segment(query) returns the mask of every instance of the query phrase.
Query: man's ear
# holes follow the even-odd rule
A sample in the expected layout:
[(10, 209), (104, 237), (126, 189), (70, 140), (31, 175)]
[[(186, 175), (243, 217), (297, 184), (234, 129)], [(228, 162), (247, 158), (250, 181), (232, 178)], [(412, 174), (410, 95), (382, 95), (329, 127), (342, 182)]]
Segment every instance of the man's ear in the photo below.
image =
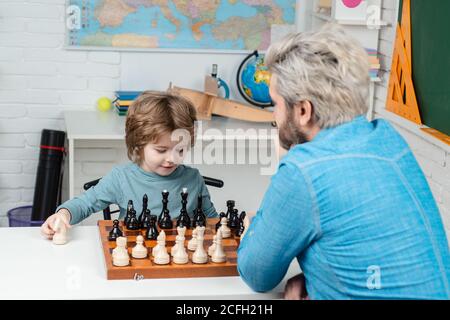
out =
[(304, 100), (306, 101), (301, 101), (299, 102), (294, 106), (295, 120), (300, 126), (304, 127), (308, 125), (312, 121), (313, 115), (313, 107), (310, 101)]

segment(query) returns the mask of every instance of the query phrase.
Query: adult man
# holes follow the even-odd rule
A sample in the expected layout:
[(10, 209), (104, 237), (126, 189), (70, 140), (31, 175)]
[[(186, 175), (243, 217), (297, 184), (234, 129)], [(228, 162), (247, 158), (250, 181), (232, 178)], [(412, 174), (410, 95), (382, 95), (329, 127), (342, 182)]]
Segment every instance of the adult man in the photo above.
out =
[(266, 62), (272, 74), (270, 89), (275, 106), (275, 118), (279, 128), (280, 143), (288, 152), (281, 162), (277, 173), (272, 179), (261, 206), (242, 240), (238, 253), (238, 269), (243, 280), (256, 291), (268, 291), (275, 287), (283, 278), (292, 260), (296, 257), (304, 273), (289, 280), (285, 294), (287, 299), (386, 299), (422, 298), (450, 299), (450, 256), (446, 237), (439, 212), (425, 178), (408, 146), (396, 131), (384, 120), (369, 122), (363, 117), (367, 111), (366, 101), (369, 82), (367, 56), (363, 48), (340, 29), (329, 26), (317, 32), (292, 35), (270, 48), (266, 56)]

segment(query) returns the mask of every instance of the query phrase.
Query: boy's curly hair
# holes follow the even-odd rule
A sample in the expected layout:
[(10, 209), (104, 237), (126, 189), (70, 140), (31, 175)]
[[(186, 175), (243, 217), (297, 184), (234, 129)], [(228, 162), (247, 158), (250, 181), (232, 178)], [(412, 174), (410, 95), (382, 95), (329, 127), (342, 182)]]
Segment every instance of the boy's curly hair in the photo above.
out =
[(184, 129), (189, 132), (191, 139), (191, 147), (194, 143), (194, 129), (196, 118), (196, 109), (188, 99), (171, 93), (154, 91), (144, 91), (130, 106), (127, 114), (126, 123), (126, 141), (128, 158), (137, 164), (141, 164), (143, 160), (143, 147), (149, 143), (155, 143), (163, 134), (170, 133), (178, 129)]

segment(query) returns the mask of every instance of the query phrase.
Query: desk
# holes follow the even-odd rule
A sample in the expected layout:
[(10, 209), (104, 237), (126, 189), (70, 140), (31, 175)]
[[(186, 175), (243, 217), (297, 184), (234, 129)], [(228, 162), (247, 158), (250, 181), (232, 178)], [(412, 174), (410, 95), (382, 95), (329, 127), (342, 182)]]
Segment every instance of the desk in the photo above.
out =
[[(68, 141), (69, 181), (69, 198), (74, 198), (74, 178), (75, 174), (74, 169), (74, 158), (76, 142), (93, 140), (116, 141), (124, 141), (125, 133), (125, 116), (119, 116), (113, 111), (108, 112), (86, 111), (65, 111), (64, 115), (66, 126)], [(198, 121), (198, 129), (197, 140), (209, 140), (213, 139), (226, 140), (265, 140), (278, 141), (276, 129), (272, 127), (270, 123), (257, 123), (242, 121), (220, 117), (214, 117), (209, 121)], [(258, 208), (248, 208), (247, 210), (255, 210)]]
[(5, 258), (0, 265), (0, 299), (179, 299), (271, 299), (280, 298), (287, 279), (299, 273), (298, 263), (294, 261), (291, 265), (285, 278), (275, 289), (267, 293), (255, 293), (238, 277), (194, 278), (172, 279), (149, 279), (137, 281), (131, 280), (106, 280), (104, 261), (97, 226), (75, 226), (70, 231), (70, 242), (62, 246), (53, 245), (51, 241), (44, 240), (39, 233), (39, 228), (0, 228), (0, 251)]

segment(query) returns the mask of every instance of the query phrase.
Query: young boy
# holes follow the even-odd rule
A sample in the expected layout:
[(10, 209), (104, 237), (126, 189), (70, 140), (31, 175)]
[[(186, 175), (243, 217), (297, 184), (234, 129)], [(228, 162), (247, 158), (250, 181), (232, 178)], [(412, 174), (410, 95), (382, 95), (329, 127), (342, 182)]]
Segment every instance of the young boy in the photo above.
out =
[[(138, 217), (142, 209), (142, 200), (145, 193), (148, 197), (148, 207), (154, 215), (160, 215), (162, 207), (162, 190), (170, 191), (168, 207), (171, 213), (171, 217), (175, 218), (179, 215), (181, 207), (181, 193), (183, 188), (188, 188), (188, 213), (192, 216), (197, 204), (197, 196), (202, 193), (202, 206), (207, 217), (215, 217), (217, 214), (203, 179), (198, 170), (180, 164), (189, 145), (194, 145), (194, 123), (196, 119), (196, 110), (190, 102), (182, 97), (160, 92), (146, 91), (138, 97), (129, 109), (126, 121), (126, 143), (129, 158), (132, 162), (115, 167), (94, 186), (81, 195), (64, 203), (56, 209), (56, 213), (50, 216), (41, 227), (41, 231), (44, 236), (51, 239), (54, 233), (54, 223), (59, 216), (67, 228), (84, 220), (93, 213), (101, 210), (111, 204), (117, 204), (120, 208), (120, 219), (125, 217), (128, 200), (132, 200)], [(187, 138), (179, 142), (183, 132)]]

